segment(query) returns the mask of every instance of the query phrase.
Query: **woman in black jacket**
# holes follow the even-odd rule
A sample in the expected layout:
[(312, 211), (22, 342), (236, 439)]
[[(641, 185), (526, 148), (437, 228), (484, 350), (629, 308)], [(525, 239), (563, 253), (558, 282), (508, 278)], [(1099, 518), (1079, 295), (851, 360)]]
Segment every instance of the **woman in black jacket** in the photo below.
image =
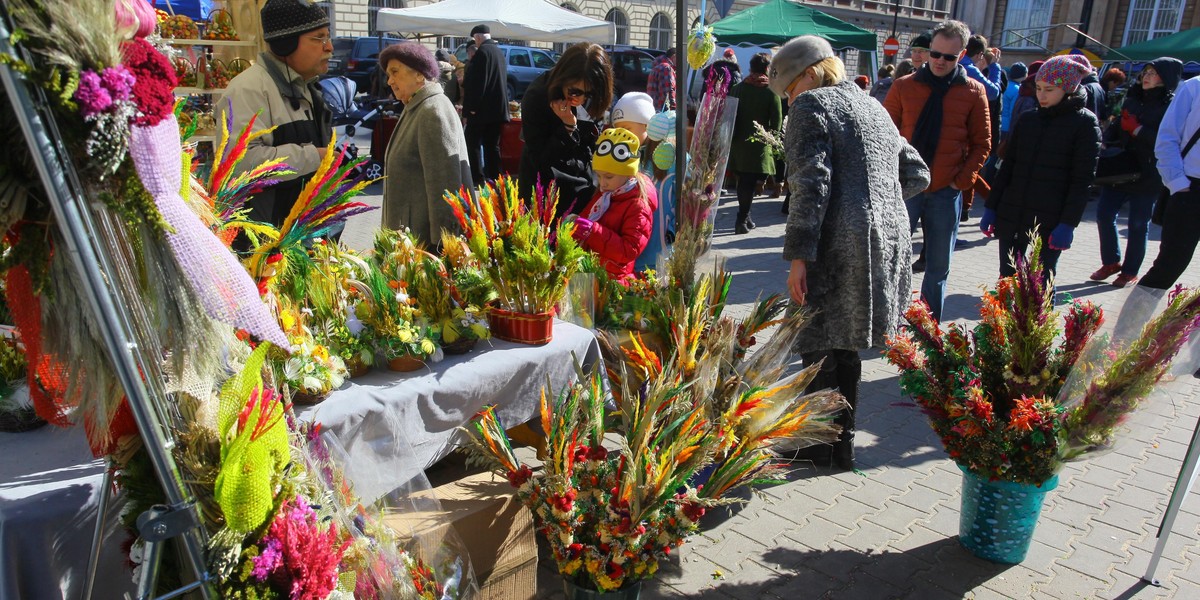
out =
[(613, 75), (607, 53), (598, 44), (580, 43), (567, 49), (552, 69), (538, 77), (528, 88), (522, 100), (522, 134), (524, 142), (520, 165), (519, 182), (522, 195), (527, 201), (533, 199), (535, 186), (547, 186), (552, 182), (557, 183), (559, 192), (556, 218), (573, 211), (579, 211), (591, 200), (594, 190), (591, 172), (592, 151), (600, 132), (600, 119), (612, 102)]
[[(1112, 285), (1123, 288), (1136, 280), (1146, 252), (1151, 215), (1162, 183), (1156, 164), (1154, 149), (1159, 126), (1181, 77), (1183, 65), (1179, 60), (1164, 57), (1154, 61), (1143, 69), (1140, 83), (1129, 89), (1120, 116), (1105, 130), (1104, 141), (1106, 145), (1123, 147), (1135, 157), (1142, 173), (1136, 181), (1103, 188), (1097, 208), (1097, 218), (1102, 266), (1089, 277), (1095, 281), (1102, 281), (1119, 272)], [(1129, 231), (1124, 260), (1121, 255), (1116, 220), (1121, 209), (1127, 202), (1129, 206), (1128, 227)]]
[(1010, 255), (1022, 255), (1031, 241), (1030, 233), (1034, 228), (1043, 242), (1041, 260), (1048, 277), (1054, 274), (1061, 251), (1069, 248), (1088, 201), (1088, 190), (1094, 178), (1099, 149), (1099, 129), (1096, 116), (1084, 107), (1085, 99), (1078, 83), (1092, 68), (1081, 56), (1055, 56), (1040, 66), (1035, 85), (1040, 109), (1023, 114), (1011, 132), (1005, 157), (987, 201), (985, 213), (979, 226), (986, 236), (995, 235), (999, 240), (1001, 278), (1011, 276), (1016, 272)]

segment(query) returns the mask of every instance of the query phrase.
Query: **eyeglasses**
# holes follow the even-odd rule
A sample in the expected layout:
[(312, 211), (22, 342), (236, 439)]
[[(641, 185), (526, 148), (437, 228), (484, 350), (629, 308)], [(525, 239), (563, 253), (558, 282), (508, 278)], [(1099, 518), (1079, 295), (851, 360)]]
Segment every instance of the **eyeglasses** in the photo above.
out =
[(958, 53), (943, 53), (935, 51), (929, 50), (928, 54), (930, 58), (936, 60), (940, 59), (948, 61), (955, 61), (958, 57)]
[(332, 43), (332, 36), (307, 36), (310, 40), (324, 46)]
[(582, 97), (591, 98), (593, 94), (589, 91), (578, 88), (572, 87), (566, 90), (566, 96), (571, 99), (574, 99)]

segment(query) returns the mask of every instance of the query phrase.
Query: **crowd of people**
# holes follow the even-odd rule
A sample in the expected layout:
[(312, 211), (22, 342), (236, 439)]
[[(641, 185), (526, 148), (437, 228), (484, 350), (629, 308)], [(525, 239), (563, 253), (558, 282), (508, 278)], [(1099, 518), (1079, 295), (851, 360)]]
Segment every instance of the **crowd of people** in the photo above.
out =
[[(924, 271), (920, 297), (940, 321), (958, 233), (976, 196), (985, 204), (978, 227), (998, 240), (998, 274), (1013, 273), (1012, 257), (1040, 237), (1043, 266), (1052, 275), (1062, 252), (1070, 249), (1096, 184), (1101, 184), (1097, 220), (1101, 251), (1092, 279), (1164, 289), (1173, 286), (1190, 262), (1200, 235), (1200, 150), (1192, 150), (1200, 131), (1200, 77), (1182, 82), (1182, 63), (1165, 57), (1145, 66), (1122, 101), (1115, 98), (1127, 75), (1115, 70), (1099, 76), (1087, 58), (1072, 53), (1002, 68), (1000, 51), (959, 21), (947, 21), (913, 40), (909, 58), (879, 70), (877, 82), (852, 79), (828, 42), (814, 35), (792, 39), (774, 54), (755, 54), (744, 77), (733, 56), (723, 55), (708, 71), (726, 78), (739, 102), (728, 164), (737, 178), (736, 234), (753, 231), (752, 202), (769, 177), (787, 181), (787, 223), (782, 255), (789, 265), (786, 282), (793, 303), (814, 309), (812, 321), (796, 344), (805, 364), (822, 364), (812, 389), (837, 388), (851, 407), (838, 419), (844, 434), (821, 458), (852, 469), (855, 408), (861, 371), (859, 351), (883, 345), (910, 299), (913, 272)], [(623, 282), (644, 266), (656, 266), (673, 240), (676, 95), (674, 50), (667, 51), (651, 69), (647, 89), (614, 99), (610, 57), (600, 45), (583, 43), (568, 47), (554, 67), (531, 83), (520, 102), (524, 145), (517, 179), (527, 199), (553, 183), (560, 194), (557, 217), (574, 221), (576, 240), (599, 256), (610, 276)], [(379, 68), (404, 108), (384, 158), (383, 226), (408, 229), (427, 246), (437, 247), (442, 229), (454, 230), (453, 220), (442, 194), (498, 177), (500, 127), (510, 118), (504, 59), (485, 24), (473, 29), (474, 51), (464, 66), (417, 43), (394, 44), (379, 54)], [(326, 70), (332, 48), (327, 16), (319, 7), (296, 0), (268, 0), (261, 11), (268, 53), (230, 83), (222, 108), (237, 127), (262, 110), (255, 127), (276, 129), (254, 140), (244, 165), (282, 157), (296, 172), (291, 181), (252, 201), (254, 218), (279, 223), (288, 211), (286, 188), (300, 185), (329, 149), (329, 125), (315, 80)], [(1163, 241), (1150, 269), (1138, 279), (1146, 254), (1149, 220), (1159, 212)], [(1124, 254), (1118, 242), (1116, 216), (1127, 205), (1130, 223)], [(783, 158), (762, 138), (760, 130), (782, 133)], [(923, 230), (921, 256), (914, 263), (911, 234)]]

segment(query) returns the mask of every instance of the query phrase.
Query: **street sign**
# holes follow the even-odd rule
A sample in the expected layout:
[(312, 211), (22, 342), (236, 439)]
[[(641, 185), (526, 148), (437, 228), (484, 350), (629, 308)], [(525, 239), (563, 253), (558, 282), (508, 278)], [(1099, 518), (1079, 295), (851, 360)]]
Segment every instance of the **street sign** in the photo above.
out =
[(883, 54), (886, 56), (894, 56), (898, 54), (900, 48), (899, 41), (894, 37), (890, 37), (884, 42), (883, 49)]

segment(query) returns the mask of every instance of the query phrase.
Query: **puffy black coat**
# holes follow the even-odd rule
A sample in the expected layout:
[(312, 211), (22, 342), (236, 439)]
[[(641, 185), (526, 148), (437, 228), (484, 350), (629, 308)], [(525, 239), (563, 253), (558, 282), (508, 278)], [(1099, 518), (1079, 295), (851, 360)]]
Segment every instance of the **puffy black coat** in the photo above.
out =
[(592, 178), (591, 163), (593, 148), (601, 132), (595, 122), (579, 119), (575, 131), (569, 131), (551, 107), (548, 87), (549, 71), (540, 75), (530, 85), (521, 101), (522, 113), (522, 136), (524, 141), (519, 170), (519, 181), (522, 197), (531, 200), (535, 185), (547, 186), (553, 180), (558, 186), (560, 194), (556, 217), (569, 211), (579, 212), (591, 201), (595, 188)]
[(1118, 190), (1131, 194), (1144, 195), (1155, 195), (1162, 186), (1162, 181), (1156, 165), (1157, 161), (1154, 151), (1158, 130), (1181, 77), (1183, 64), (1174, 58), (1160, 58), (1151, 63), (1163, 81), (1163, 86), (1146, 90), (1136, 81), (1127, 93), (1122, 109), (1122, 114), (1127, 112), (1136, 117), (1141, 126), (1137, 136), (1133, 136), (1121, 129), (1121, 115), (1115, 115), (1116, 119), (1105, 129), (1104, 140), (1106, 145), (1124, 147), (1135, 155), (1141, 167), (1142, 176), (1136, 181), (1114, 187)]
[(1100, 143), (1100, 133), (1096, 117), (1084, 107), (1085, 96), (1078, 91), (1055, 106), (1027, 112), (1021, 116), (1010, 133), (1006, 154), (987, 202), (987, 207), (997, 212), (995, 227), (997, 236), (1008, 237), (1030, 229), (1037, 223), (1040, 235), (1047, 236), (1061, 222), (1077, 228), (1087, 204), (1089, 188), (1094, 178)]
[(510, 118), (507, 89), (507, 64), (504, 52), (494, 40), (488, 39), (479, 48), (474, 56), (468, 61), (463, 80), (463, 115), (469, 124), (490, 124), (508, 122)]

